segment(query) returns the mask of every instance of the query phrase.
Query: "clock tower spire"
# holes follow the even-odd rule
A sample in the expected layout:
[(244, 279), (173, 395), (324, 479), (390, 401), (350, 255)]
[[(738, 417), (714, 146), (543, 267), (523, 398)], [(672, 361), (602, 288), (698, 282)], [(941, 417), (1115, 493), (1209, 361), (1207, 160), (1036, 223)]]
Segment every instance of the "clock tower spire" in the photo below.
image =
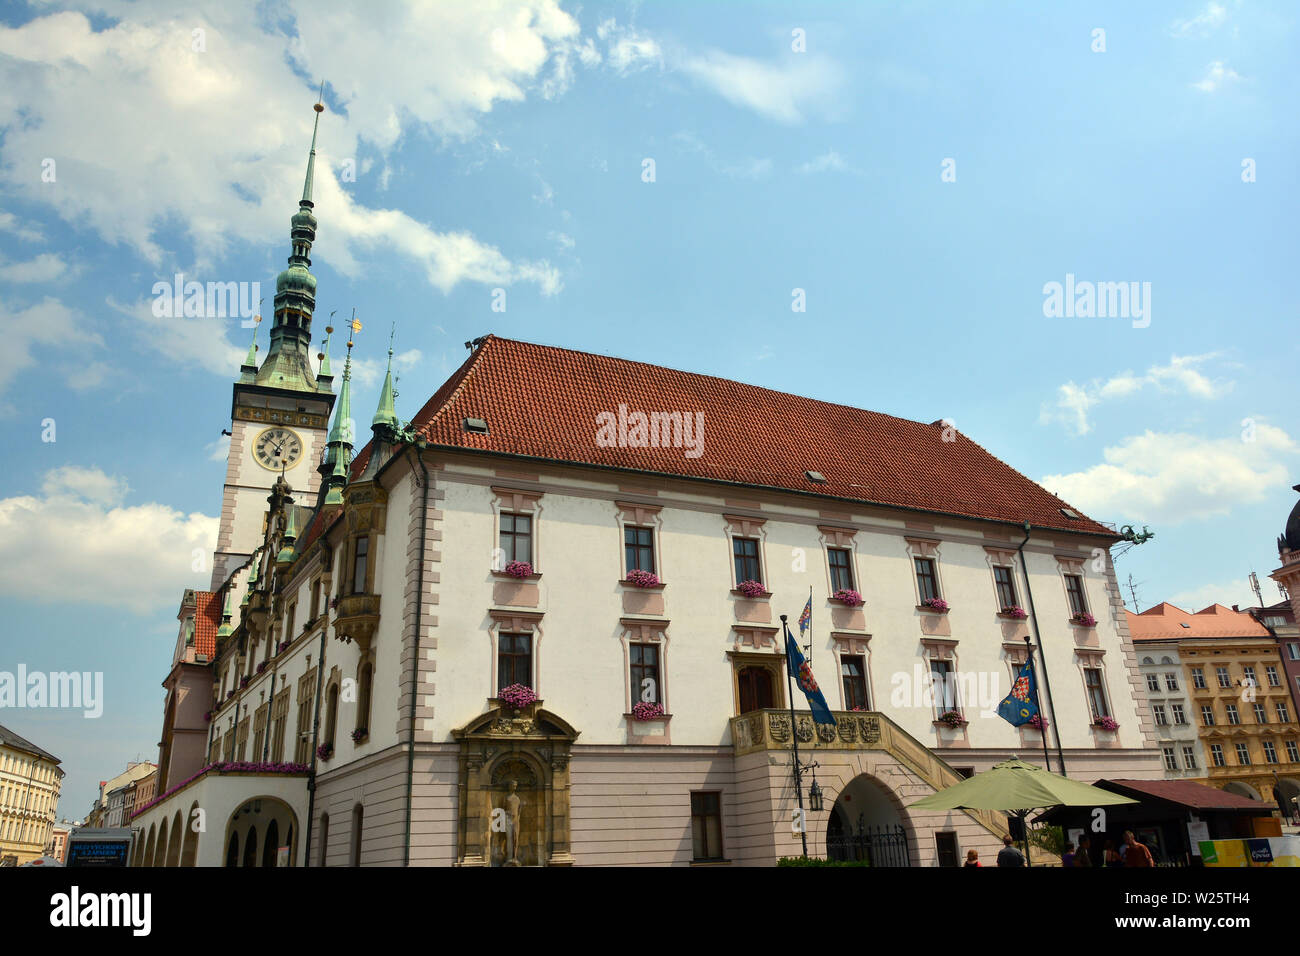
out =
[(318, 98), (301, 200), (290, 227), (291, 248), (287, 266), (277, 277), (269, 345), (259, 365), (256, 345), (251, 346), (233, 388), (231, 436), (217, 546), (214, 556), (211, 590), (221, 589), (230, 573), (243, 564), (262, 543), (266, 495), (280, 476), (309, 495), (315, 495), (323, 478), (314, 468), (326, 444), (326, 429), (335, 403), (326, 345), (320, 356), (322, 368), (312, 368), (312, 319), (316, 304), (317, 280), (310, 270), (310, 255), (317, 231), (313, 197), (317, 136), (324, 105)]

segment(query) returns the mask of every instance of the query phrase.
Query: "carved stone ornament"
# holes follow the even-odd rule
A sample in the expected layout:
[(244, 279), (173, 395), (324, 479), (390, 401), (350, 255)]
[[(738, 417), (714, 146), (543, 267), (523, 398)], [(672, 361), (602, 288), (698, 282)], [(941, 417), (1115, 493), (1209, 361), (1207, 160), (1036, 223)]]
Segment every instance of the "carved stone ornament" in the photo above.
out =
[(867, 716), (859, 718), (859, 728), (863, 742), (867, 744), (876, 744), (880, 742), (881, 730), (878, 718), (871, 716)]
[(852, 743), (856, 741), (858, 729), (856, 720), (839, 720), (836, 728), (839, 738), (847, 743)]
[(835, 725), (827, 724), (816, 724), (818, 738), (823, 742), (830, 743), (834, 741), (836, 736), (836, 729)]
[(797, 718), (796, 729), (796, 734), (800, 742), (806, 743), (811, 741), (814, 736), (813, 722), (810, 716), (802, 715)]
[(783, 714), (768, 714), (768, 720), (769, 730), (773, 739), (779, 743), (786, 743), (790, 738), (791, 730), (789, 717)]

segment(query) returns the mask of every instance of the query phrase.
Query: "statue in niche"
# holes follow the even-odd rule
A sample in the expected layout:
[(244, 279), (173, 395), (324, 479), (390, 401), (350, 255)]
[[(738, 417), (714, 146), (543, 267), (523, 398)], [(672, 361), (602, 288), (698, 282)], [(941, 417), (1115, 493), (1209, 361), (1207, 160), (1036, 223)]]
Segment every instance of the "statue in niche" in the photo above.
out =
[(517, 792), (518, 784), (517, 780), (511, 780), (509, 784), (509, 791), (503, 802), (503, 807), (506, 811), (505, 850), (505, 866), (521, 866), (518, 856), (521, 832), (520, 825), (520, 809), (522, 801)]

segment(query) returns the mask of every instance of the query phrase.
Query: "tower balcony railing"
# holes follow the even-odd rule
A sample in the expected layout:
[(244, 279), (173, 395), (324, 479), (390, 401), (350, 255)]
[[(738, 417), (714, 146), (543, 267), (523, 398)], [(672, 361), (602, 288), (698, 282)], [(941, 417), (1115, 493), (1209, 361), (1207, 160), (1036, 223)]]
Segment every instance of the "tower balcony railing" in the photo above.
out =
[(355, 593), (348, 595), (340, 595), (337, 600), (337, 614), (334, 621), (334, 632), (336, 637), (345, 642), (356, 642), (363, 654), (367, 651), (378, 630), (380, 611), (380, 596), (376, 594)]

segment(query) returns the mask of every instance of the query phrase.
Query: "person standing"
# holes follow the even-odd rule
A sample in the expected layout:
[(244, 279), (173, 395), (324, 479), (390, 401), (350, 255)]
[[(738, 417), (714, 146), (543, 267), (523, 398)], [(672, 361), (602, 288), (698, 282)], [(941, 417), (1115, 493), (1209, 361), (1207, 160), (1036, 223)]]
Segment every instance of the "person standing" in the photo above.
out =
[(1072, 842), (1066, 842), (1064, 849), (1065, 851), (1062, 856), (1062, 866), (1067, 868), (1075, 866), (1074, 862), (1076, 857), (1074, 845)]
[(1090, 855), (1090, 837), (1086, 835), (1080, 836), (1078, 849), (1074, 857), (1073, 864), (1076, 868), (1081, 867), (1091, 867), (1093, 864)]
[(981, 867), (982, 865), (978, 859), (978, 851), (974, 849), (970, 849), (967, 853), (964, 867)]
[(1022, 867), (1026, 866), (1024, 855), (1013, 844), (1012, 838), (1009, 834), (1003, 837), (1004, 848), (997, 854), (997, 867)]
[(1116, 848), (1114, 841), (1109, 839), (1105, 842), (1103, 864), (1106, 867), (1118, 867), (1123, 865), (1123, 860)]
[(1154, 867), (1153, 858), (1148, 848), (1136, 839), (1132, 830), (1124, 831), (1124, 840), (1127, 847), (1127, 851), (1124, 856), (1124, 866), (1129, 867)]

